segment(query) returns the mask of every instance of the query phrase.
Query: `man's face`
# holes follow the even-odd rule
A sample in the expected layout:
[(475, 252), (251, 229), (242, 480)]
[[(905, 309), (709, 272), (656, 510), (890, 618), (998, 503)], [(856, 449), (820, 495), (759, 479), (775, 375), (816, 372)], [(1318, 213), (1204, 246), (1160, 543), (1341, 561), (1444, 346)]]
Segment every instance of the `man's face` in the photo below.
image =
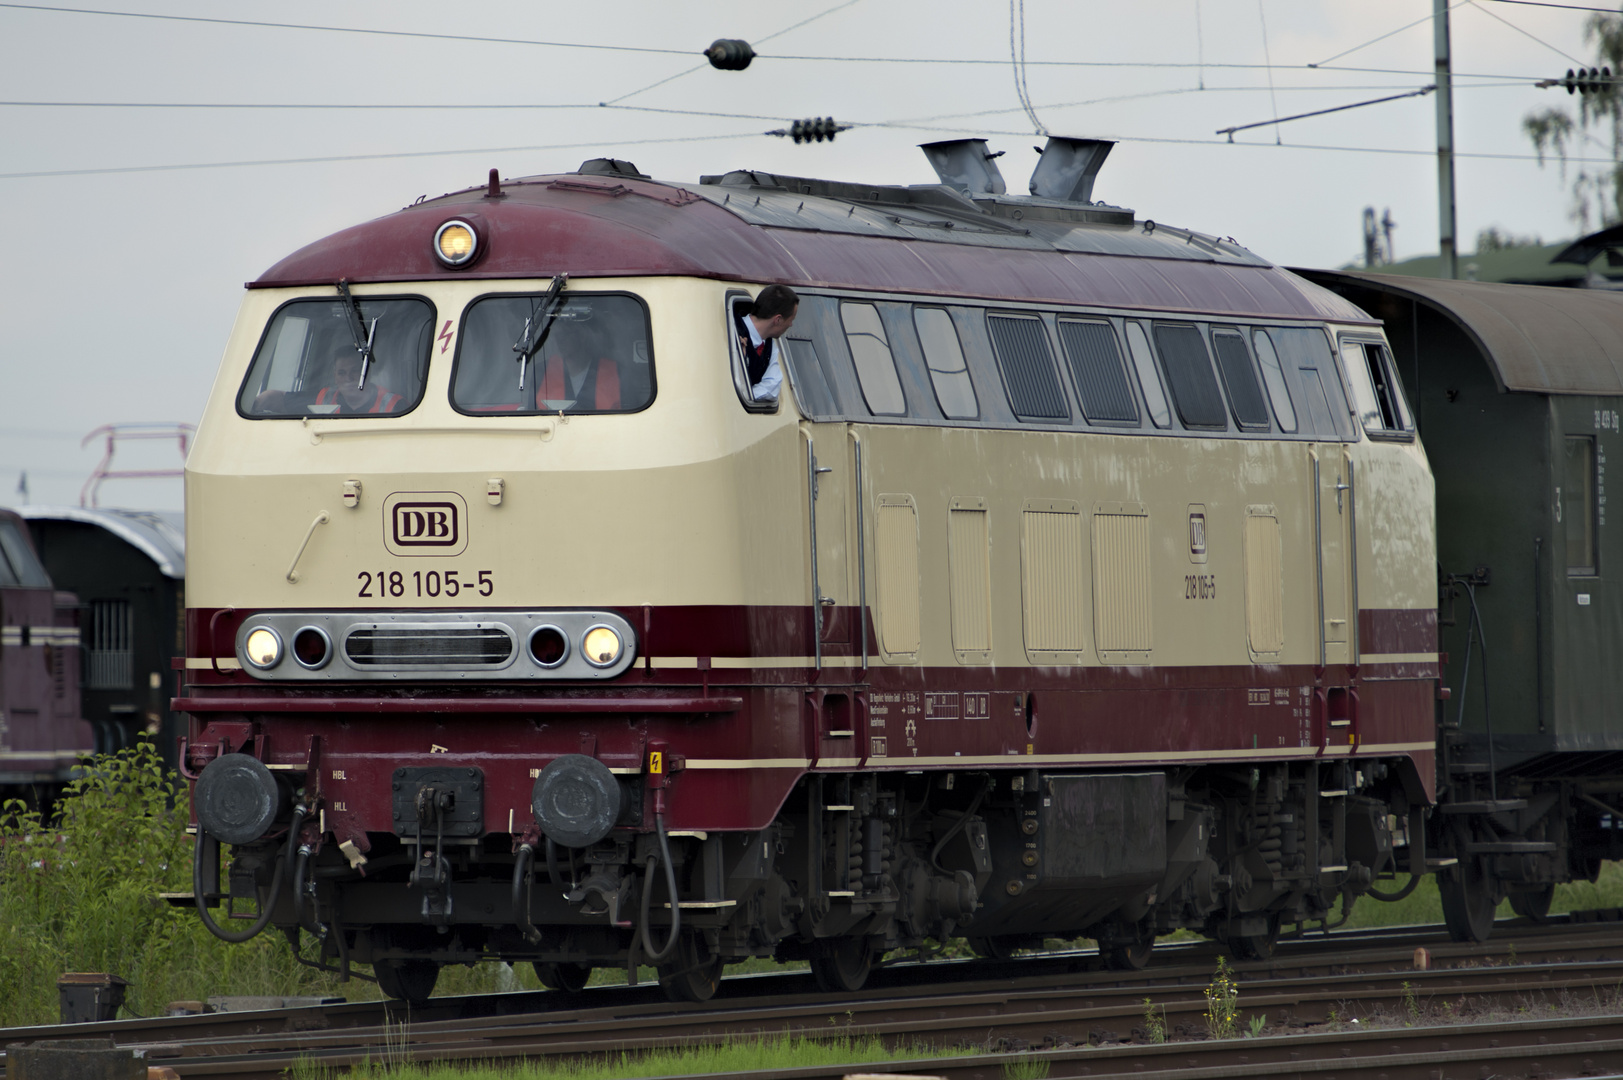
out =
[(359, 382), (361, 362), (359, 356), (352, 354), (343, 354), (336, 359), (334, 365), (334, 377), (337, 388), (352, 391), (356, 389)]
[(774, 316), (758, 327), (763, 338), (768, 340), (777, 338), (791, 328), (798, 314), (798, 304), (787, 316), (781, 315)]

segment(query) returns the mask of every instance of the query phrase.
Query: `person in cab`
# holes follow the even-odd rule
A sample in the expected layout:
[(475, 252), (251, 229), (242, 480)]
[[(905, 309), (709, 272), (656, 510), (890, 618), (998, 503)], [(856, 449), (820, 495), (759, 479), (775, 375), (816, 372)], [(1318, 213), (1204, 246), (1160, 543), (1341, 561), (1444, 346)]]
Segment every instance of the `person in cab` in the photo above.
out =
[(536, 408), (546, 412), (566, 411), (573, 412), (616, 411), (623, 409), (619, 367), (601, 331), (592, 321), (566, 326), (552, 336), (557, 346), (546, 357), (536, 394)]
[(746, 312), (739, 312), (736, 317), (738, 335), (753, 399), (758, 402), (776, 401), (782, 380), (778, 339), (792, 327), (798, 311), (798, 295), (786, 286), (774, 284), (764, 288)]
[(333, 364), (333, 385), (321, 389), (316, 396), (313, 411), (323, 413), (329, 412), (325, 406), (336, 406), (330, 410), (334, 414), (355, 414), (362, 413), (381, 414), (394, 412), (401, 402), (401, 395), (392, 392), (374, 380), (376, 368), (375, 364), (366, 385), (360, 385), (361, 358), (358, 352), (340, 347)]

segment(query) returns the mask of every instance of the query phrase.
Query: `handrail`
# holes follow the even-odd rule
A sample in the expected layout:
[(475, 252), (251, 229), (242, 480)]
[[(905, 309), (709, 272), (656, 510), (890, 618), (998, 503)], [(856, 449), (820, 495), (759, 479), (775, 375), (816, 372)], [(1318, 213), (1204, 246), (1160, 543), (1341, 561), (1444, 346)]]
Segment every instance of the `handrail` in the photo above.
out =
[(1359, 640), (1358, 621), (1358, 564), (1357, 560), (1358, 538), (1356, 523), (1356, 491), (1354, 485), (1354, 463), (1349, 455), (1345, 460), (1347, 471), (1346, 489), (1348, 513), (1348, 534), (1351, 589), (1348, 605), (1348, 629), (1350, 658), (1353, 666), (1361, 662), (1361, 644)]
[(1319, 638), (1319, 667), (1323, 669), (1327, 662), (1324, 586), (1321, 468), (1317, 447), (1310, 449), (1313, 465), (1315, 560), (1317, 579)]
[(866, 674), (869, 664), (869, 656), (867, 630), (867, 613), (865, 540), (863, 466), (862, 442), (855, 429), (847, 429), (854, 448), (854, 461), (857, 545), (859, 580), (859, 603), (857, 615), (860, 625), (862, 657), (862, 673)]
[(286, 580), (290, 583), (297, 583), (299, 579), (297, 567), (316, 529), (330, 520), (329, 514), (324, 510), (318, 513), (311, 523), (286, 573)]
[(174, 711), (195, 713), (272, 712), (367, 713), (557, 713), (618, 714), (653, 713), (695, 714), (737, 712), (744, 707), (741, 696), (701, 696), (697, 695), (642, 697), (625, 696), (581, 697), (421, 697), (306, 695), (295, 696), (276, 693), (253, 695), (235, 694), (228, 695), (172, 698), (171, 707)]
[(818, 560), (816, 511), (817, 487), (817, 469), (814, 445), (810, 432), (801, 428), (806, 444), (807, 464), (810, 567), (813, 602), (812, 606), (812, 636), (814, 645), (815, 669), (820, 672), (823, 666), (821, 645), (822, 623), (822, 610)]

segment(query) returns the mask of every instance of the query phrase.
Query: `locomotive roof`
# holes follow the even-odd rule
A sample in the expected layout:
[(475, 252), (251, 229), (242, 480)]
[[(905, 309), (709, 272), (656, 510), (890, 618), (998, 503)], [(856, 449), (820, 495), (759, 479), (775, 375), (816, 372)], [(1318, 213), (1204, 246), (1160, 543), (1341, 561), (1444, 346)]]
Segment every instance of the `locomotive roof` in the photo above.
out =
[[(633, 173), (593, 171), (502, 180), (498, 195), (483, 186), (445, 195), (328, 236), (289, 255), (248, 285), (253, 288), (449, 279), (675, 275), (791, 285), (1244, 316), (1373, 322), (1361, 309), (1226, 239), (1159, 225), (1115, 206), (1003, 195), (972, 198), (946, 185), (863, 185), (740, 171), (690, 184), (657, 182)], [(450, 218), (469, 219), (481, 232), (485, 254), (468, 269), (448, 270), (430, 252), (435, 228)]]
[(1531, 393), (1614, 396), (1623, 394), (1623, 295), (1611, 290), (1563, 288), (1421, 278), (1348, 271), (1299, 271), (1329, 288), (1363, 288), (1427, 305), (1460, 326), (1487, 359), (1501, 390)]

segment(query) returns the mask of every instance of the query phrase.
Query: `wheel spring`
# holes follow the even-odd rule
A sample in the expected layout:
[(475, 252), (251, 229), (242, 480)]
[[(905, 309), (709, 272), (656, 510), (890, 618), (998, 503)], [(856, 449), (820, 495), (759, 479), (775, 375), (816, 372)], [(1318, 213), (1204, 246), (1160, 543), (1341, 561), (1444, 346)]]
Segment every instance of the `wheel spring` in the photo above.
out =
[(1283, 871), (1282, 853), (1284, 824), (1291, 819), (1291, 815), (1268, 809), (1260, 808), (1253, 812), (1251, 841), (1262, 856), (1273, 874), (1277, 876)]

